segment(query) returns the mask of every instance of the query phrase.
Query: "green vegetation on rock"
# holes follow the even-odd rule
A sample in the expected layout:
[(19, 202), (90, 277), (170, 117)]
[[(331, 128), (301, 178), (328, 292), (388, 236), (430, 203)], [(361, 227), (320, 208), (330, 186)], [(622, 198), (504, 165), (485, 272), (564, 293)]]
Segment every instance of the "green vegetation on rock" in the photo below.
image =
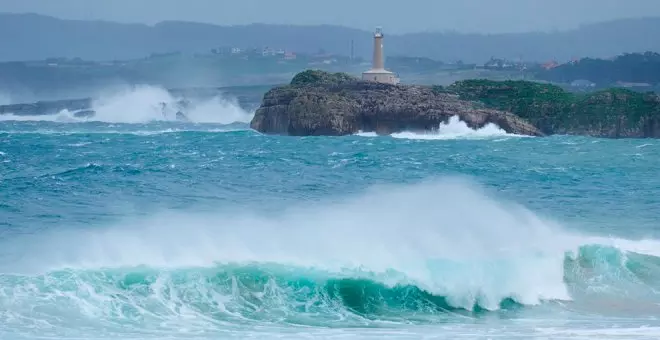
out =
[(294, 86), (301, 86), (321, 84), (329, 84), (327, 85), (336, 84), (340, 84), (350, 82), (354, 82), (358, 79), (345, 73), (338, 72), (336, 73), (332, 73), (319, 70), (306, 70), (295, 75), (292, 80), (290, 84)]
[(461, 99), (481, 102), (489, 108), (511, 112), (527, 120), (547, 134), (562, 133), (615, 137), (649, 135), (643, 131), (655, 129), (656, 121), (660, 119), (660, 99), (655, 93), (643, 93), (622, 89), (611, 89), (585, 94), (570, 93), (557, 86), (535, 82), (523, 81), (466, 80), (457, 82), (443, 90), (457, 94)]

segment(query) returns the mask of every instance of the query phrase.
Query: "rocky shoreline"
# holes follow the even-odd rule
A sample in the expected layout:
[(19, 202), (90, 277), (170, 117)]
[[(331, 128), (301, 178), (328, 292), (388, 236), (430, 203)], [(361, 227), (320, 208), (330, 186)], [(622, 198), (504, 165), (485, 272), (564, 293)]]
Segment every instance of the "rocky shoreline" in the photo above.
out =
[(394, 85), (362, 81), (340, 73), (332, 74), (320, 71), (305, 71), (295, 76), (289, 85), (274, 88), (266, 93), (250, 125), (253, 129), (263, 133), (301, 136), (310, 135), (331, 135), (336, 136), (354, 134), (358, 132), (374, 132), (381, 135), (406, 131), (417, 132), (437, 130), (441, 123), (447, 123), (452, 116), (457, 116), (471, 128), (476, 129), (492, 123), (509, 133), (534, 136), (544, 136), (541, 131), (523, 119), (511, 113), (486, 108), (473, 102), (459, 99), (456, 95), (440, 92), (431, 87), (410, 85)]
[(477, 102), (486, 107), (513, 113), (529, 122), (538, 128), (545, 134), (577, 135), (607, 138), (660, 138), (660, 96), (653, 92), (640, 92), (622, 88), (613, 88), (585, 93), (570, 93), (555, 85), (526, 81), (497, 81), (474, 79), (457, 82), (445, 88), (436, 87), (437, 91), (452, 93), (465, 100)]

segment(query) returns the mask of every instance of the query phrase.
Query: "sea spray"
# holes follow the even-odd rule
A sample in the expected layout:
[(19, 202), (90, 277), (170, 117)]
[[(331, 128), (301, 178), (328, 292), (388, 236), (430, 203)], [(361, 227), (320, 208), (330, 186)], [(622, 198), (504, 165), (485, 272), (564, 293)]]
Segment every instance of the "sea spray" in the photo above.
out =
[[(469, 309), (478, 304), (487, 309), (497, 309), (502, 299), (513, 298), (524, 304), (536, 304), (545, 299), (569, 299), (563, 280), (563, 255), (566, 250), (578, 246), (556, 226), (515, 205), (499, 202), (483, 194), (478, 186), (459, 178), (450, 178), (410, 186), (373, 188), (365, 194), (338, 202), (292, 207), (278, 216), (261, 217), (253, 213), (223, 212), (211, 215), (171, 213), (158, 213), (147, 219), (127, 220), (115, 226), (72, 232), (63, 231), (24, 241), (25, 260), (20, 263), (20, 268), (48, 272), (53, 270), (115, 268), (145, 266), (156, 268), (210, 267), (220, 264), (275, 264), (300, 268), (308, 268), (340, 277), (372, 279), (387, 285), (411, 284), (439, 296), (446, 296), (453, 307)], [(45, 259), (31, 250), (37, 247), (49, 255)]]
[(102, 95), (93, 102), (93, 109), (97, 112), (93, 120), (120, 123), (140, 123), (164, 120), (169, 121), (176, 120), (176, 112), (181, 109), (190, 121), (198, 123), (215, 123), (228, 124), (238, 122), (249, 122), (252, 115), (241, 109), (236, 101), (217, 97), (192, 103), (186, 108), (180, 108), (179, 102), (184, 99), (173, 96), (166, 89), (150, 86), (137, 86), (108, 95)]
[[(489, 139), (499, 137), (528, 137), (523, 135), (509, 134), (494, 123), (489, 123), (480, 128), (475, 129), (471, 128), (457, 116), (453, 116), (445, 123), (441, 123), (437, 130), (420, 133), (407, 131), (395, 133), (391, 134), (391, 137), (401, 139), (426, 140), (441, 140), (464, 139)], [(363, 137), (377, 137), (377, 134), (373, 132), (363, 132), (361, 131), (356, 134)]]
[[(165, 89), (160, 87), (147, 85), (137, 85), (132, 87), (114, 88), (110, 91), (101, 93), (93, 99), (91, 108), (95, 114), (91, 116), (79, 116), (77, 111), (62, 110), (56, 114), (31, 116), (8, 114), (0, 115), (0, 121), (46, 121), (64, 123), (96, 122), (141, 124), (153, 122), (167, 121), (174, 122), (178, 120), (177, 113), (182, 111), (189, 122), (196, 123), (215, 123), (219, 124), (248, 123), (254, 114), (242, 109), (234, 98), (228, 97), (216, 96), (206, 99), (185, 100), (186, 98), (174, 96)], [(186, 105), (181, 104), (186, 100)]]

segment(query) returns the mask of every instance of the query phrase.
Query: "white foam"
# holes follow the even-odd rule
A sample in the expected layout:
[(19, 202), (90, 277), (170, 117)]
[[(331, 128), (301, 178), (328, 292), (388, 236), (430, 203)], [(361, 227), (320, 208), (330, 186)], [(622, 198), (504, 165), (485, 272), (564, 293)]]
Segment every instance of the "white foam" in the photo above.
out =
[[(48, 121), (65, 123), (70, 122), (82, 122), (91, 121), (115, 123), (147, 123), (157, 121), (176, 121), (176, 114), (178, 110), (177, 104), (179, 100), (183, 99), (172, 95), (166, 90), (159, 87), (142, 85), (120, 89), (98, 96), (92, 103), (92, 109), (97, 113), (92, 117), (75, 117), (75, 112), (64, 110), (54, 115), (20, 116), (10, 114), (0, 115), (0, 121)], [(208, 100), (192, 102), (190, 108), (183, 110), (188, 119), (195, 123), (218, 123), (222, 124), (239, 123), (248, 123), (254, 115), (242, 109), (234, 99), (219, 97), (214, 97)]]
[(643, 321), (641, 320), (636, 322), (638, 325), (629, 326), (627, 325), (603, 328), (570, 329), (550, 328), (537, 328), (536, 331), (543, 336), (550, 336), (550, 338), (560, 339), (641, 339), (656, 339), (660, 338), (660, 327), (644, 326)]
[(597, 244), (605, 246), (610, 246), (626, 252), (630, 252), (658, 257), (660, 257), (660, 240), (649, 239), (629, 240), (612, 237), (589, 237), (584, 239), (587, 244)]
[[(505, 131), (493, 123), (489, 123), (478, 129), (471, 129), (465, 122), (460, 120), (459, 116), (456, 115), (451, 117), (447, 123), (441, 123), (437, 131), (430, 131), (425, 133), (415, 132), (403, 132), (391, 134), (391, 137), (401, 139), (430, 140), (442, 140), (465, 139), (489, 139), (499, 137), (501, 142), (501, 137), (528, 137), (522, 135), (510, 134)], [(356, 136), (369, 137), (377, 137), (377, 134), (373, 132), (364, 132), (360, 131)]]
[(484, 307), (496, 310), (501, 299), (514, 296), (520, 303), (535, 304), (546, 299), (571, 299), (563, 282), (563, 265), (565, 251), (577, 248), (582, 240), (566, 233), (557, 225), (513, 204), (500, 202), (488, 196), (479, 186), (460, 178), (448, 178), (437, 181), (405, 186), (390, 186), (374, 188), (359, 196), (346, 199), (342, 202), (298, 205), (276, 216), (259, 216), (252, 212), (241, 212), (235, 208), (213, 214), (162, 212), (143, 219), (127, 219), (120, 224), (101, 229), (93, 228), (71, 233), (60, 231), (20, 242), (16, 239), (12, 244), (22, 259), (9, 265), (14, 269), (42, 271), (60, 268), (92, 268), (136, 266), (144, 265), (166, 268), (210, 266), (220, 263), (272, 263), (311, 268), (348, 276), (368, 276), (387, 284), (412, 283), (439, 295), (449, 296), (449, 302), (458, 307), (470, 309), (477, 302)]
[(378, 137), (378, 134), (375, 132), (366, 132), (360, 131), (354, 135), (357, 135), (355, 136), (368, 137)]
[(447, 123), (441, 123), (438, 130), (430, 133), (418, 133), (404, 132), (391, 135), (395, 138), (416, 139), (436, 140), (459, 139), (480, 139), (507, 136), (520, 136), (513, 134), (509, 134), (505, 131), (493, 123), (489, 123), (478, 129), (473, 129), (471, 128), (457, 116), (452, 116)]

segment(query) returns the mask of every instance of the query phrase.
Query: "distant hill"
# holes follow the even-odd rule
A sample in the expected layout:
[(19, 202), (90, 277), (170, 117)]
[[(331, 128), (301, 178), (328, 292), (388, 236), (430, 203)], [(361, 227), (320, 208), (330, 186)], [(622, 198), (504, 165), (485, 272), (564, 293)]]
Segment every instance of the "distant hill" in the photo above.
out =
[[(211, 49), (220, 46), (285, 48), (298, 52), (313, 53), (322, 49), (330, 53), (346, 55), (350, 54), (350, 43), (353, 39), (356, 56), (369, 57), (371, 50), (371, 32), (332, 25), (298, 26), (256, 24), (240, 26), (223, 26), (185, 22), (163, 22), (153, 26), (95, 21), (64, 20), (35, 14), (0, 14), (0, 61), (39, 60), (54, 57), (80, 58), (88, 60), (107, 60), (141, 58), (152, 53), (183, 52), (207, 52)], [(565, 60), (582, 57), (607, 58), (629, 52), (660, 51), (660, 18), (641, 18), (620, 20), (582, 26), (575, 30), (550, 33), (526, 33), (485, 35), (452, 33), (419, 33), (400, 35), (386, 34), (386, 53), (391, 56), (398, 55), (425, 57), (446, 61), (461, 60), (468, 63), (482, 63), (493, 57), (514, 59), (521, 58), (528, 61)]]
[(641, 87), (649, 87), (660, 83), (660, 54), (651, 52), (640, 54), (625, 54), (610, 60), (587, 58), (564, 64), (546, 71), (539, 72), (536, 76), (538, 79), (560, 83), (568, 83), (580, 80), (585, 80), (601, 86), (608, 86), (620, 82), (634, 84), (649, 84)]

